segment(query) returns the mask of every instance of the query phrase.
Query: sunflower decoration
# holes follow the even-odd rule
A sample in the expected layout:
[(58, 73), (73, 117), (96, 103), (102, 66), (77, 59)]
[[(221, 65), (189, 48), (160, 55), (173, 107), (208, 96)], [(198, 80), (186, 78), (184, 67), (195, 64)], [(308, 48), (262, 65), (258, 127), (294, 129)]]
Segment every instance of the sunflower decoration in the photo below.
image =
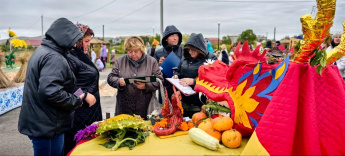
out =
[(11, 41), (11, 45), (15, 48), (27, 48), (27, 45), (25, 41), (23, 40), (16, 39), (12, 39)]
[(9, 37), (17, 37), (17, 34), (13, 31), (9, 29), (8, 31), (9, 35)]
[(15, 62), (16, 58), (14, 54), (14, 52), (18, 50), (20, 48), (27, 48), (27, 45), (25, 41), (24, 40), (16, 39), (18, 38), (14, 38), (12, 37), (17, 37), (17, 35), (14, 31), (10, 30), (8, 30), (9, 36), (10, 37), (8, 41), (10, 42), (10, 47), (14, 47), (12, 48), (10, 48), (10, 53), (5, 56), (5, 62), (7, 67), (13, 68), (12, 66)]
[(149, 135), (149, 130), (148, 126), (145, 125), (144, 121), (140, 116), (124, 114), (122, 114), (106, 120), (99, 124), (97, 129), (96, 132), (97, 135), (102, 135), (106, 137), (108, 137), (108, 142), (101, 144), (103, 146), (107, 148), (111, 148), (114, 151), (121, 147), (129, 147), (129, 149), (133, 149), (137, 144), (145, 142), (145, 140)]

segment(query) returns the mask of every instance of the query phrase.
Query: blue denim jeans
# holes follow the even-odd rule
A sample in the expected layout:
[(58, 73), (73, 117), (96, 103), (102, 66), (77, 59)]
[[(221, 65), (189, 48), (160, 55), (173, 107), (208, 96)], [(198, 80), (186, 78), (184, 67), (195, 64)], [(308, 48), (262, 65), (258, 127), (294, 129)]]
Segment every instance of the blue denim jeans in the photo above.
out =
[(64, 134), (60, 134), (60, 135), (54, 137), (50, 139), (37, 138), (33, 137), (29, 137), (32, 142), (33, 146), (34, 154), (36, 156), (63, 156), (64, 154), (64, 149), (63, 151), (64, 145)]

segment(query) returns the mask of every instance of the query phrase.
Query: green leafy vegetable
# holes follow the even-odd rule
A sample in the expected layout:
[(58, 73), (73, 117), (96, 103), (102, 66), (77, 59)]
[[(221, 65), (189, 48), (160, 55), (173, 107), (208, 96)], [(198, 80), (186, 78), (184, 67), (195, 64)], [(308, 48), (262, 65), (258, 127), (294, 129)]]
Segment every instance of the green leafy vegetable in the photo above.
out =
[(141, 118), (137, 116), (126, 115), (122, 114), (124, 115), (119, 115), (109, 119), (100, 124), (97, 130), (97, 134), (104, 135), (110, 138), (108, 140), (106, 143), (102, 144), (101, 145), (107, 148), (111, 148), (112, 150), (116, 150), (121, 147), (129, 147), (129, 149), (133, 149), (134, 147), (140, 143), (143, 143), (147, 137), (148, 136), (149, 136), (148, 128), (144, 123), (144, 122)]

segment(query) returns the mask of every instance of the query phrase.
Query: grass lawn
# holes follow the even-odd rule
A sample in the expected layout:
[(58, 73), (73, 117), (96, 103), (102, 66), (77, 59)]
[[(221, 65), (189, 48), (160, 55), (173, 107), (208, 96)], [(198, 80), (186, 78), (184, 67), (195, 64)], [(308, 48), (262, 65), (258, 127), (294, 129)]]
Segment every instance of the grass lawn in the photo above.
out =
[[(113, 67), (110, 63), (110, 59), (109, 57), (107, 64), (106, 63), (106, 68), (112, 69)], [(116, 58), (118, 58), (124, 55), (127, 55), (125, 54), (116, 54)]]
[(7, 68), (6, 69), (6, 65), (4, 62), (1, 66), (1, 68), (4, 73), (18, 71), (19, 70), (21, 66), (21, 62), (17, 61), (19, 62), (14, 62), (16, 63), (11, 66), (14, 67), (13, 69), (9, 67)]

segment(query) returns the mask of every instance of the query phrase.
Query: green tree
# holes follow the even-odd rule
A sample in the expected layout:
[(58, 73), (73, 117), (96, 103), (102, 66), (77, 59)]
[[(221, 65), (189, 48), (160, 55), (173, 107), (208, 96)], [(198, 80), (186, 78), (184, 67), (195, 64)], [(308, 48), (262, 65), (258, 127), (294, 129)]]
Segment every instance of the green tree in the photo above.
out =
[(4, 44), (0, 46), (1, 48), (0, 52), (1, 51), (6, 52), (10, 51), (10, 47), (5, 44)]
[(237, 41), (239, 42), (243, 42), (248, 41), (248, 44), (254, 45), (255, 41), (256, 41), (257, 37), (253, 31), (254, 30), (248, 29), (244, 31), (243, 31), (239, 37)]
[(150, 42), (150, 46), (153, 42), (154, 40), (154, 37), (150, 37), (149, 44)]
[(160, 42), (161, 42), (161, 35), (157, 34), (156, 33), (155, 39)]
[(229, 35), (225, 36), (223, 36), (222, 41), (221, 45), (222, 44), (227, 44), (231, 45), (232, 43), (232, 41)]
[(186, 33), (182, 35), (182, 44), (185, 44), (189, 38), (190, 36), (190, 35)]
[(146, 42), (150, 42), (150, 40), (148, 36), (139, 36), (144, 42), (146, 47)]
[(289, 36), (285, 36), (284, 39), (288, 39), (289, 41), (290, 37)]

